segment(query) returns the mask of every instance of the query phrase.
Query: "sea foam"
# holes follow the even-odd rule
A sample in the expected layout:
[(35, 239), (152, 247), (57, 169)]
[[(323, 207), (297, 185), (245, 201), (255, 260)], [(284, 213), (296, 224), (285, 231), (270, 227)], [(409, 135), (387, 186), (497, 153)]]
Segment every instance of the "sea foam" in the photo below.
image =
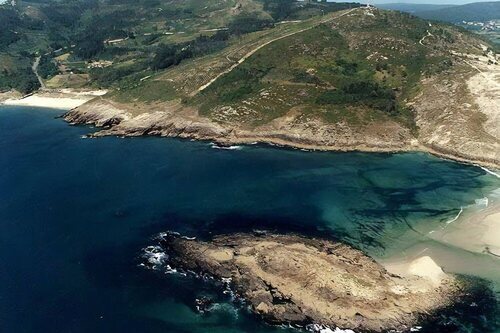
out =
[(238, 145), (228, 146), (224, 146), (218, 145), (214, 143), (212, 143), (211, 142), (210, 147), (214, 149), (231, 150), (239, 150), (243, 149), (243, 147)]

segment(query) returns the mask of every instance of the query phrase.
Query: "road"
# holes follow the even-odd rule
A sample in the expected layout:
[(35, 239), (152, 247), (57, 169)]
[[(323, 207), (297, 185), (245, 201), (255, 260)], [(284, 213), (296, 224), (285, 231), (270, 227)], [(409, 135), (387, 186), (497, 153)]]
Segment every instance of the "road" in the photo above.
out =
[(316, 24), (306, 28), (293, 32), (280, 36), (264, 43), (258, 46), (250, 51), (246, 54), (234, 64), (226, 70), (220, 73), (214, 78), (204, 85), (197, 89), (197, 93), (201, 92), (205, 90), (222, 76), (229, 73), (239, 66), (242, 63), (258, 51), (264, 47), (274, 42), (294, 35), (300, 33), (307, 31), (321, 24), (326, 23), (335, 19), (337, 19), (350, 13), (359, 8), (353, 8), (345, 12), (340, 15), (324, 20), (323, 20)]
[(419, 40), (419, 44), (425, 46), (423, 43), (423, 42), (425, 39), (425, 38), (433, 36), (427, 29), (426, 33), (427, 31), (427, 35), (426, 35)]
[(41, 88), (41, 89), (45, 89), (46, 87), (42, 79), (38, 73), (38, 68), (41, 58), (40, 56), (36, 58), (35, 61), (32, 66), (32, 70), (33, 72), (36, 76), (40, 84)]

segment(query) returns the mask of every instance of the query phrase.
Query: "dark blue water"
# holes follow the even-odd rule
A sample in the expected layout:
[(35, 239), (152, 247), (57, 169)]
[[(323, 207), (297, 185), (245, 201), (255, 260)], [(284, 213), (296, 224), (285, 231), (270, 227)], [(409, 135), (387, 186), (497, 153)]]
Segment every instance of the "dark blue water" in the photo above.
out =
[[(161, 231), (174, 230), (191, 235), (205, 235), (222, 231), (258, 227), (321, 233), (337, 237), (374, 255), (383, 256), (420, 240), (429, 223), (439, 224), (454, 216), (459, 208), (499, 187), (498, 181), (479, 168), (452, 163), (424, 154), (313, 153), (259, 146), (244, 147), (240, 150), (217, 150), (206, 143), (157, 138), (121, 139), (117, 138), (81, 139), (92, 128), (72, 127), (56, 117), (61, 111), (37, 109), (0, 107), (0, 332), (284, 332), (279, 328), (268, 327), (243, 310), (236, 308), (213, 287), (190, 278), (183, 278), (140, 268), (142, 248), (153, 243), (152, 237)], [(194, 299), (203, 293), (219, 297), (220, 305), (211, 315), (203, 316), (193, 312)], [(466, 324), (480, 329), (492, 324), (487, 317), (480, 323)]]

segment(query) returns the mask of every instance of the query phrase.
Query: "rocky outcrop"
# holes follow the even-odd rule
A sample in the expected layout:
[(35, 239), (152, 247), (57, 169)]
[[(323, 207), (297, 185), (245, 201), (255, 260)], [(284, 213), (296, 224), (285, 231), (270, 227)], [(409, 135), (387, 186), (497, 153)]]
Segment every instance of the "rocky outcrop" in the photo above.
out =
[[(490, 134), (486, 132), (482, 126), (485, 121), (483, 114), (466, 102), (452, 98), (452, 94), (456, 92), (450, 87), (444, 87), (440, 90), (435, 88), (435, 84), (427, 80), (426, 89), (411, 103), (417, 112), (417, 123), (419, 127), (419, 138), (415, 138), (410, 130), (395, 122), (374, 123), (358, 128), (351, 127), (346, 124), (326, 124), (320, 120), (312, 118), (307, 121), (296, 121), (296, 115), (292, 112), (267, 124), (251, 129), (232, 124), (217, 123), (207, 118), (199, 116), (195, 110), (172, 109), (168, 107), (156, 107), (147, 112), (134, 113), (125, 106), (100, 98), (87, 103), (66, 113), (64, 119), (72, 124), (91, 124), (103, 128), (91, 135), (95, 137), (106, 136), (134, 136), (151, 135), (186, 138), (213, 141), (223, 145), (229, 145), (259, 142), (312, 150), (386, 152), (423, 150), (446, 158), (473, 163), (495, 168), (500, 166), (500, 141), (490, 133), (495, 130), (494, 125), (489, 124)], [(439, 93), (445, 95), (431, 101), (430, 97)], [(446, 105), (440, 103), (445, 100), (454, 100)]]
[(18, 99), (22, 98), (22, 94), (14, 90), (10, 90), (8, 91), (0, 92), (0, 103), (10, 99)]
[(460, 283), (454, 277), (447, 275), (428, 258), (424, 258), (411, 265), (414, 276), (404, 278), (387, 272), (383, 267), (360, 251), (341, 243), (295, 235), (258, 234), (237, 234), (218, 236), (208, 242), (192, 240), (171, 233), (163, 237), (162, 245), (168, 252), (170, 266), (231, 281), (231, 285), (238, 295), (247, 301), (251, 309), (269, 323), (304, 325), (311, 324), (352, 329), (359, 331), (381, 332), (391, 330), (408, 331), (422, 319), (451, 304), (463, 291)]
[(217, 123), (207, 118), (199, 116), (196, 110), (191, 110), (178, 107), (157, 106), (149, 112), (141, 112), (136, 115), (125, 106), (102, 99), (97, 99), (72, 110), (63, 117), (72, 124), (91, 124), (105, 128), (91, 135), (95, 137), (104, 136), (130, 136), (153, 135), (168, 137), (190, 138), (214, 141), (224, 145), (240, 144), (260, 142), (307, 149), (345, 151), (359, 150), (364, 151), (399, 151), (411, 149), (413, 138), (409, 130), (394, 122), (376, 123), (355, 129), (343, 124), (326, 124), (317, 119), (311, 119), (305, 123), (296, 121), (296, 117), (292, 112), (284, 117), (276, 119), (272, 122), (252, 129), (240, 127), (236, 124), (225, 124)]
[(110, 128), (119, 124), (123, 121), (131, 118), (131, 115), (125, 111), (116, 107), (111, 103), (98, 99), (87, 103), (68, 112), (64, 115), (64, 119), (71, 124), (75, 125), (78, 124), (91, 124), (100, 127), (105, 127)]

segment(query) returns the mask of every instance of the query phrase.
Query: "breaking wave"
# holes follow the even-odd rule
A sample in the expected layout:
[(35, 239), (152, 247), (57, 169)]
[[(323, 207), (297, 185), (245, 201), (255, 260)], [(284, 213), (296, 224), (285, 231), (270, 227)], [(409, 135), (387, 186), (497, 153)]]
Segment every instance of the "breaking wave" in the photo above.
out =
[(210, 147), (214, 149), (229, 150), (239, 150), (243, 149), (243, 146), (235, 145), (229, 146), (219, 145), (215, 143), (211, 143), (210, 146)]

